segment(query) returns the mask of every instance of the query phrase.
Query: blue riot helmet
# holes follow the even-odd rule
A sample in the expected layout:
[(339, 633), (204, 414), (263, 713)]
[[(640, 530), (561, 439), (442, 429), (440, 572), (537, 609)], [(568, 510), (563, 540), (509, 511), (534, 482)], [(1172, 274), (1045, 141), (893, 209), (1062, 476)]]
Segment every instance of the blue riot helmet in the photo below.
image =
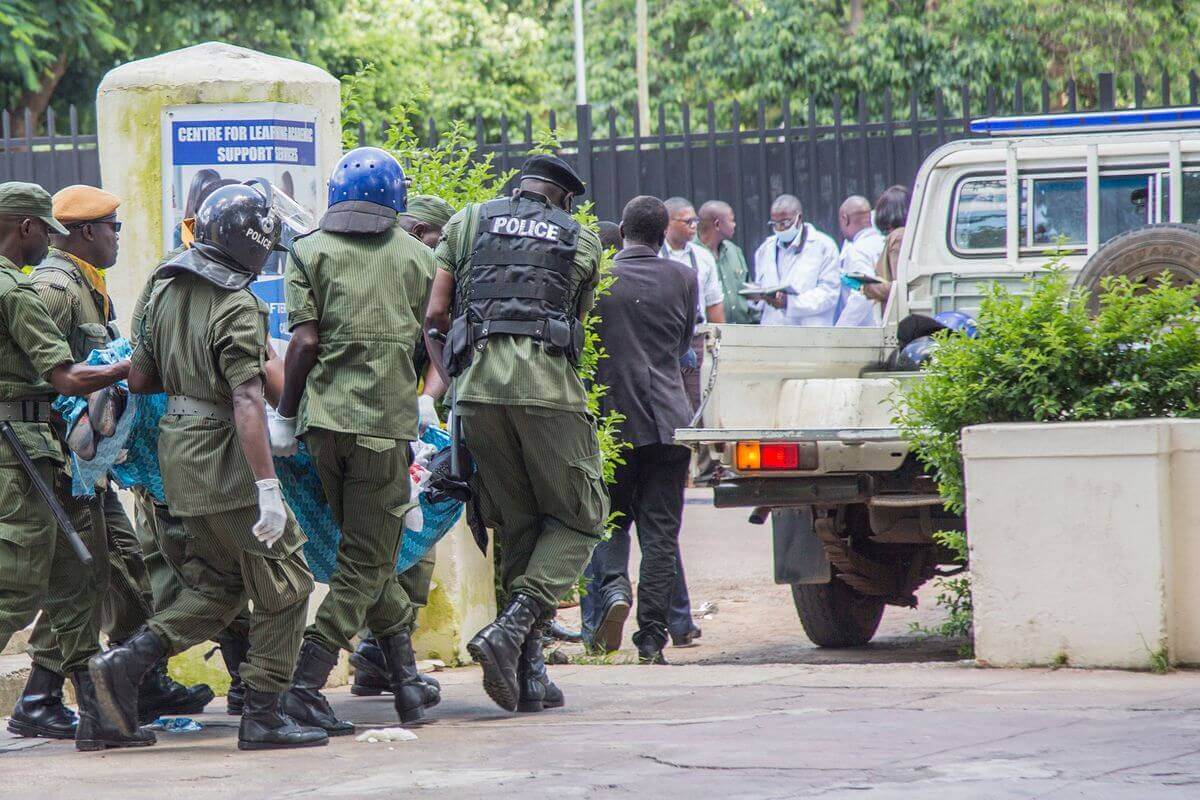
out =
[(370, 147), (359, 147), (345, 154), (335, 166), (328, 183), (328, 203), (331, 207), (339, 203), (351, 201), (367, 202), (393, 209), (397, 213), (405, 213), (407, 206), (407, 184), (403, 169), (395, 157), (380, 148)]
[(892, 368), (897, 371), (919, 371), (925, 363), (929, 361), (938, 346), (937, 340), (931, 336), (922, 336), (907, 344), (895, 354)]
[(933, 318), (947, 328), (970, 338), (975, 338), (978, 332), (976, 320), (970, 315), (961, 311), (953, 310), (939, 313)]

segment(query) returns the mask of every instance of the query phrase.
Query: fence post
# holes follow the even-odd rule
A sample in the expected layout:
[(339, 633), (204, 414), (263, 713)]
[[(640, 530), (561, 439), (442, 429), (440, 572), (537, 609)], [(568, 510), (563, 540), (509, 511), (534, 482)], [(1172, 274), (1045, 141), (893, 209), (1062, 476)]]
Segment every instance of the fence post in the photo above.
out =
[(693, 160), (691, 130), (690, 107), (685, 101), (681, 107), (681, 111), (683, 146), (683, 157), (684, 183), (689, 197), (694, 197), (696, 190), (693, 169)]
[(1160, 80), (1160, 105), (1168, 108), (1171, 104), (1171, 86), (1169, 73), (1164, 69), (1162, 72)]
[(732, 104), (731, 132), (733, 147), (736, 203), (736, 213), (744, 217), (748, 217), (745, 213), (744, 181), (739, 178), (743, 174), (742, 165), (740, 126), (740, 104), (735, 100)]
[(1142, 108), (1145, 101), (1145, 86), (1142, 75), (1135, 73), (1134, 78), (1134, 82), (1135, 108)]
[(795, 194), (794, 183), (795, 161), (793, 138), (793, 123), (789, 96), (785, 95), (782, 102), (782, 125), (786, 167), (783, 173), (783, 192), (789, 194)]
[(1189, 105), (1196, 105), (1200, 99), (1198, 96), (1200, 88), (1200, 78), (1194, 70), (1189, 72), (1188, 80), (1189, 88)]
[(769, 198), (771, 191), (767, 169), (767, 152), (768, 146), (765, 115), (765, 102), (760, 100), (757, 109), (758, 135), (758, 162), (759, 188), (758, 194), (759, 200), (758, 204), (760, 213), (765, 217), (769, 216)]
[(24, 109), (24, 124), (25, 158), (27, 169), (26, 180), (30, 182), (36, 182), (33, 145), (34, 119), (30, 108)]
[(810, 210), (815, 209), (819, 188), (816, 166), (817, 160), (817, 136), (815, 106), (815, 99), (810, 90), (807, 100), (806, 122), (807, 128), (807, 157), (806, 168), (808, 180), (805, 181), (806, 194), (805, 201)]
[(583, 104), (576, 106), (577, 128), (577, 146), (580, 175), (584, 185), (593, 189), (592, 198), (594, 202), (594, 187), (592, 187), (592, 155), (590, 106)]
[(611, 161), (610, 166), (610, 189), (615, 211), (614, 218), (620, 213), (621, 206), (620, 201), (620, 195), (618, 153), (618, 135), (615, 106), (610, 105), (607, 111), (609, 130)]
[[(660, 173), (660, 186), (662, 190), (662, 197), (667, 197), (670, 191), (667, 174), (668, 173), (667, 150), (665, 114), (665, 102), (660, 100), (658, 108), (658, 158)], [(695, 204), (695, 198), (688, 197)]]
[(1113, 110), (1115, 107), (1115, 92), (1114, 77), (1113, 73), (1101, 73), (1097, 76), (1098, 80), (1098, 110)]
[(968, 84), (964, 83), (961, 87), (962, 119), (963, 132), (964, 136), (970, 136), (971, 109), (970, 106), (971, 101), (970, 88)]
[(706, 137), (711, 183), (711, 191), (715, 196), (718, 192), (719, 175), (717, 165), (717, 157), (718, 151), (717, 147), (715, 113), (715, 104), (710, 100), (706, 106)]
[(870, 182), (868, 127), (866, 98), (864, 93), (858, 92), (856, 97), (859, 134), (859, 172), (860, 184), (858, 193), (869, 198), (872, 193)]
[(69, 108), (69, 123), (71, 140), (73, 151), (74, 174), (77, 182), (82, 182), (83, 177), (79, 138), (77, 107), (72, 103)]

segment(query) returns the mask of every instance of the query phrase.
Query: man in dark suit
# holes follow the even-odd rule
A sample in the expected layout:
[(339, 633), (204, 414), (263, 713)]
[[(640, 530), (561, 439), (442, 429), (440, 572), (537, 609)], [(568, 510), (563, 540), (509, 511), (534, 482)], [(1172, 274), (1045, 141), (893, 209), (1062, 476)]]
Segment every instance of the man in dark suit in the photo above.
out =
[(613, 511), (621, 512), (611, 538), (597, 546), (585, 575), (589, 580), (588, 592), (582, 600), (585, 636), (595, 650), (618, 650), (632, 595), (628, 574), (631, 526), (636, 524), (642, 559), (638, 587), (637, 619), (639, 628), (633, 638), (642, 663), (665, 664), (662, 652), (668, 638), (668, 611), (679, 559), (679, 536), (690, 455), (689, 449), (673, 444), (674, 429), (687, 426), (693, 414), (680, 370), (680, 359), (690, 351), (698, 289), (694, 273), (687, 266), (658, 256), (669, 220), (666, 206), (657, 198), (639, 195), (625, 206), (620, 227), (624, 248), (616, 255), (612, 272), (617, 278), (610, 294), (598, 300), (599, 334), (608, 357), (600, 361), (596, 381), (608, 387), (601, 412), (618, 411), (626, 417), (621, 424), (621, 438), (629, 444), (610, 490)]

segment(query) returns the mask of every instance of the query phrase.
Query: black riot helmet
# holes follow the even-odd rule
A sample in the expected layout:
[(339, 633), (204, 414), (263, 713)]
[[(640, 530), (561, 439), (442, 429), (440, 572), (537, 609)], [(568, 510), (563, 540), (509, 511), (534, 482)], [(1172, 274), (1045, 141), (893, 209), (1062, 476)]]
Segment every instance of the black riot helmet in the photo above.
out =
[(203, 254), (224, 263), (231, 268), (244, 273), (258, 274), (279, 242), (281, 225), (272, 206), (272, 189), (269, 183), (258, 179), (246, 183), (221, 187), (207, 197), (196, 212), (195, 225), (195, 248)]

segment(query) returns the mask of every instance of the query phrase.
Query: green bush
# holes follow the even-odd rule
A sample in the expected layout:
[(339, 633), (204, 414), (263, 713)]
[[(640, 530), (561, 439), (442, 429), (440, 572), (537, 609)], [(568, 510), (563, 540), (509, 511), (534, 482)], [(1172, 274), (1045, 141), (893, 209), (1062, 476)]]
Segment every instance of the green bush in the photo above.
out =
[(1103, 284), (1098, 314), (1090, 315), (1084, 293), (1069, 288), (1069, 278), (1059, 259), (1053, 260), (1046, 273), (1030, 281), (1027, 294), (1016, 294), (994, 286), (984, 299), (978, 317), (978, 338), (938, 333), (939, 345), (921, 380), (911, 383), (896, 400), (896, 421), (917, 457), (936, 474), (947, 507), (961, 513), (965, 507), (960, 431), (970, 425), (1005, 422), (1052, 422), (1159, 417), (1200, 417), (1200, 317), (1196, 308), (1194, 287), (1174, 287), (1166, 278), (1148, 287), (1122, 279), (1108, 279)]
[[(1200, 314), (1196, 311), (1196, 287), (1175, 287), (1165, 278), (1147, 287), (1122, 278), (1104, 281), (1097, 314), (1089, 314), (1086, 294), (1069, 288), (1069, 278), (1059, 258), (1054, 259), (1042, 275), (1030, 280), (1027, 293), (1015, 294), (995, 285), (986, 295), (977, 318), (978, 338), (938, 333), (938, 346), (921, 379), (906, 386), (895, 399), (895, 420), (916, 457), (935, 475), (946, 506), (957, 513), (965, 512), (965, 491), (960, 432), (969, 425), (1006, 422), (1052, 422), (1159, 417), (1200, 417)], [(947, 610), (947, 620), (929, 632), (953, 637), (971, 635), (971, 599), (969, 578), (939, 579), (937, 604)], [(937, 533), (937, 541), (954, 552), (960, 563), (967, 563), (967, 534), (951, 531)]]

